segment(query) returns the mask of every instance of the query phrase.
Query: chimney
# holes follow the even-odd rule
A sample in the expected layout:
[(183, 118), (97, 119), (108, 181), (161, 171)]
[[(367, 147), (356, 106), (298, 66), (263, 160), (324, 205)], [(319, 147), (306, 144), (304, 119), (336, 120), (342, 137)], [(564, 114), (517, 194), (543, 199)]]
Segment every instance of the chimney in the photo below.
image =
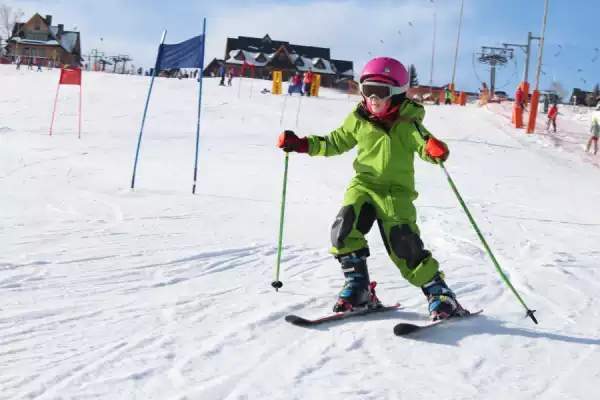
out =
[(46, 21), (49, 26), (53, 25), (52, 24), (52, 15), (46, 15), (45, 18)]
[(58, 31), (57, 35), (59, 40), (63, 39), (62, 38), (62, 36), (64, 29), (64, 24), (58, 24)]

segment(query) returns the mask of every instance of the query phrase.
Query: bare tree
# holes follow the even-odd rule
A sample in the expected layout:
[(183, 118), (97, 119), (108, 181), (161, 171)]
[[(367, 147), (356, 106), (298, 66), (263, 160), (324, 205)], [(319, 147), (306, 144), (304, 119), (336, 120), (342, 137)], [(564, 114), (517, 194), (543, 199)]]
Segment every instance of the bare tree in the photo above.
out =
[(568, 90), (559, 82), (555, 80), (552, 84), (551, 88), (551, 92), (557, 96), (559, 102), (562, 102), (569, 94)]
[(13, 31), (14, 25), (22, 20), (24, 15), (23, 11), (19, 9), (15, 10), (10, 6), (4, 4), (0, 4), (0, 53), (2, 53), (7, 41), (11, 38)]

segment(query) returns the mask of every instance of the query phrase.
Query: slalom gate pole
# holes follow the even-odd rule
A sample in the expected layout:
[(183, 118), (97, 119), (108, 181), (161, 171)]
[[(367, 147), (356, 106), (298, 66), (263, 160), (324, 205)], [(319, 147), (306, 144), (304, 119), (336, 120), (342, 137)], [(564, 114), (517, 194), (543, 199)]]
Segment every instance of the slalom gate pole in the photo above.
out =
[[(193, 183), (192, 194), (196, 194), (197, 179), (198, 173), (198, 158), (200, 135), (200, 125), (201, 117), (202, 101), (203, 81), (204, 65), (202, 61), (199, 71), (199, 90), (198, 101), (197, 124), (196, 137), (195, 152), (195, 156), (193, 176)], [(204, 54), (206, 37), (206, 17), (203, 20), (202, 47), (202, 54)]]
[(158, 66), (162, 51), (162, 45), (164, 44), (166, 37), (168, 31), (164, 30), (162, 36), (161, 41), (157, 55), (157, 57), (151, 80), (150, 86), (145, 106), (141, 125), (138, 139), (135, 158), (133, 171), (131, 183), (131, 189), (133, 190), (135, 186), (135, 182), (138, 162), (141, 144), (144, 127), (153, 87), (156, 75), (157, 75), (157, 66)]
[(81, 135), (82, 117), (82, 84), (80, 84), (79, 103), (79, 111), (78, 130), (78, 138), (81, 139)]
[[(457, 198), (475, 231), (495, 266), (496, 269), (499, 274), (526, 311), (526, 316), (532, 319), (535, 324), (539, 324), (534, 314), (535, 310), (529, 309), (519, 294), (501, 268), (475, 221), (462, 198), (443, 162), (439, 161), (438, 163), (445, 174), (452, 190)], [(425, 141), (427, 138), (421, 131), (418, 125), (415, 121), (414, 125), (421, 136)]]
[(271, 285), (278, 291), (284, 284), (279, 280), (282, 248), (283, 235), (284, 219), (285, 209), (286, 195), (287, 181), (289, 161), (289, 154), (287, 151), (285, 154), (284, 174), (283, 183), (282, 198), (280, 218), (280, 222), (278, 244), (276, 271), (275, 281), (273, 281)]
[(55, 115), (58, 98), (59, 94), (60, 86), (60, 82), (59, 82), (56, 93), (53, 109), (51, 123), (49, 132), (49, 136), (52, 136), (53, 126), (55, 118)]
[(280, 121), (280, 127), (282, 126), (284, 113), (285, 112), (288, 95), (284, 95), (284, 100), (281, 112)]
[(297, 109), (296, 122), (296, 123), (295, 127), (297, 128), (298, 127), (300, 111), (301, 107), (301, 104), (303, 96), (300, 96)]

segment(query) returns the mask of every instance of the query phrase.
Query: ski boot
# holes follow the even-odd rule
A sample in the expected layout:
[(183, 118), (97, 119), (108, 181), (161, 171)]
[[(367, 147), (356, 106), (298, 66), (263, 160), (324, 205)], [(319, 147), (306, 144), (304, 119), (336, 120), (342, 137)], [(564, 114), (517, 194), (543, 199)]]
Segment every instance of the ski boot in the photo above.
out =
[(442, 271), (439, 271), (429, 282), (422, 286), (423, 293), (427, 296), (429, 304), (430, 319), (433, 321), (459, 316), (458, 317), (466, 315), (470, 313), (460, 305), (456, 299), (456, 295), (447, 285), (444, 280), (444, 275)]
[(359, 256), (355, 253), (335, 257), (340, 261), (343, 273), (346, 278), (344, 285), (339, 294), (338, 299), (333, 308), (333, 312), (343, 312), (354, 311), (358, 309), (381, 307), (381, 303), (375, 293), (376, 282), (370, 282), (366, 260), (368, 254)]

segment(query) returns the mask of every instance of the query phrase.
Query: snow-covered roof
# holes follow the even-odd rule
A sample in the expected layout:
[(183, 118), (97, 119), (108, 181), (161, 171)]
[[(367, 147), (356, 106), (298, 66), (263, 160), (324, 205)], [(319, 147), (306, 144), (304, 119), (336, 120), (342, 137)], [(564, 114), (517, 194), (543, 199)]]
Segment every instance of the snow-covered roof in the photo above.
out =
[[(229, 58), (225, 61), (230, 64), (243, 65), (245, 63), (259, 67), (263, 67), (273, 60), (277, 53), (277, 52), (270, 53), (252, 52), (237, 49), (239, 50), (231, 50), (229, 53)], [(297, 70), (304, 72), (308, 71), (310, 67), (314, 73), (336, 75), (331, 61), (323, 58), (308, 58), (294, 53), (289, 55), (291, 63), (295, 65)], [(343, 73), (344, 76), (354, 76), (353, 71), (350, 70)], [(258, 61), (259, 56), (263, 53), (267, 61)], [(244, 60), (240, 60), (236, 59), (241, 52), (244, 56)], [(322, 62), (323, 68), (316, 67), (319, 62)], [(296, 63), (300, 59), (302, 63)]]
[(56, 40), (52, 40), (46, 41), (40, 40), (24, 39), (19, 37), (15, 37), (11, 40), (13, 41), (20, 44), (29, 45), (34, 45), (55, 46), (60, 46), (60, 45)]
[[(71, 54), (73, 52), (77, 41), (78, 36), (78, 32), (63, 32), (60, 42), (61, 46), (67, 51)], [(49, 28), (51, 33), (54, 38), (58, 40), (58, 26), (50, 26)]]
[[(245, 61), (247, 64), (254, 65), (260, 67), (266, 66), (267, 63), (272, 59), (272, 55), (265, 54), (266, 61), (262, 62), (256, 60), (260, 55), (262, 53), (258, 52), (253, 53), (243, 50), (232, 50), (229, 54), (230, 58), (225, 61), (228, 63), (233, 64), (237, 64), (242, 65)], [(237, 60), (236, 58), (240, 52), (243, 53), (245, 60)]]
[[(335, 74), (330, 61), (323, 58), (309, 58), (297, 55), (297, 54), (290, 55), (292, 61), (296, 66), (299, 71), (307, 72), (310, 67), (314, 73), (327, 74)], [(324, 68), (319, 68), (315, 65), (320, 61), (323, 61)], [(298, 58), (302, 61), (301, 65), (297, 64)]]

